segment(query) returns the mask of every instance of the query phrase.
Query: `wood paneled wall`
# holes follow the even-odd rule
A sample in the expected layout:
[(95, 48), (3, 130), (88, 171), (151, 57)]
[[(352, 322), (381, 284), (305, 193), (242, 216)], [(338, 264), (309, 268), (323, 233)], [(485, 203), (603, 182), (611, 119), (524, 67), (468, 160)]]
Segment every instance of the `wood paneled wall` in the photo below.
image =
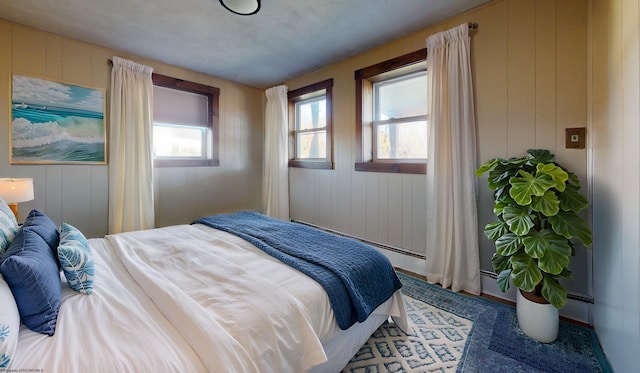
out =
[(592, 0), (593, 39), (593, 163), (594, 291), (594, 325), (600, 341), (614, 371), (619, 372), (636, 371), (640, 354), (640, 87), (640, 0)]
[[(582, 178), (585, 195), (587, 191), (587, 150), (564, 149), (564, 130), (571, 127), (587, 127), (588, 87), (588, 2), (581, 0), (502, 0), (491, 2), (440, 24), (424, 29), (365, 53), (287, 82), (289, 89), (294, 89), (326, 79), (334, 78), (333, 101), (334, 150), (335, 170), (290, 169), (291, 217), (363, 238), (417, 252), (424, 252), (426, 243), (426, 185), (425, 176), (354, 172), (355, 112), (355, 70), (423, 48), (428, 35), (467, 22), (477, 22), (479, 27), (472, 37), (472, 61), (477, 115), (479, 164), (494, 157), (521, 156), (528, 148), (546, 148), (555, 153), (559, 161)], [(495, 247), (482, 234), (483, 226), (494, 219), (491, 194), (483, 178), (478, 185), (479, 240), (481, 247), (481, 269), (491, 270), (490, 259)], [(568, 285), (573, 293), (589, 294), (590, 251), (578, 249), (578, 256), (573, 260), (574, 280)], [(407, 256), (391, 254), (394, 264), (413, 271), (421, 271), (420, 264)]]
[(36, 76), (80, 85), (106, 89), (106, 120), (108, 124), (110, 72), (107, 59), (117, 55), (153, 67), (155, 72), (220, 88), (220, 167), (155, 168), (155, 192), (156, 222), (158, 226), (185, 223), (203, 215), (242, 209), (260, 210), (261, 199), (260, 194), (264, 103), (262, 91), (213, 77), (53, 34), (5, 21), (0, 22), (0, 116), (0, 177), (34, 177), (35, 200), (19, 204), (21, 214), (24, 218), (31, 208), (41, 209), (58, 224), (63, 221), (76, 225), (89, 237), (102, 237), (108, 232), (108, 165), (9, 165), (9, 131), (11, 120), (11, 78), (13, 73)]

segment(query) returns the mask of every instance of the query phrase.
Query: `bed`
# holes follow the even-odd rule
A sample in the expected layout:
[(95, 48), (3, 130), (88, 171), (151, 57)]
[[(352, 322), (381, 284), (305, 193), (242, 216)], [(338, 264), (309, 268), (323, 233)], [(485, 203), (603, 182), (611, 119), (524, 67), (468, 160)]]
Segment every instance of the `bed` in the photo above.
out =
[[(332, 304), (333, 298), (317, 281), (268, 254), (257, 244), (221, 228), (214, 228), (198, 220), (197, 223), (110, 235), (100, 239), (88, 239), (86, 252), (93, 266), (90, 294), (77, 292), (78, 278), (68, 277), (66, 270), (57, 273), (60, 280), (60, 298), (53, 336), (31, 330), (16, 314), (18, 306), (12, 299), (12, 286), (4, 271), (6, 252), (3, 258), (0, 288), (0, 368), (72, 372), (105, 371), (166, 372), (339, 372), (374, 331), (391, 316), (401, 328), (407, 327), (404, 305), (399, 288), (365, 317), (347, 327), (338, 323)], [(60, 228), (59, 249), (71, 239), (82, 240), (76, 236), (65, 236), (68, 225)], [(13, 236), (35, 236), (26, 222)], [(18, 325), (19, 333), (11, 333), (11, 327)]]

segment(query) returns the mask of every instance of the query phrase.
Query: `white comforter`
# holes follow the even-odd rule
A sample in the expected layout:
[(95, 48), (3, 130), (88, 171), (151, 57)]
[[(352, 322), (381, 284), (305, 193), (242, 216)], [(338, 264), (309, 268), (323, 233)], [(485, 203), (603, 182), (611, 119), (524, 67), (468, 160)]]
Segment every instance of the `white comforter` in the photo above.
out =
[[(121, 234), (90, 240), (96, 263), (96, 279), (93, 294), (89, 296), (75, 293), (63, 282), (63, 296), (55, 335), (51, 337), (31, 332), (23, 326), (20, 332), (18, 352), (11, 365), (11, 369), (40, 369), (63, 372), (115, 371), (156, 372), (176, 371), (245, 372), (303, 372), (327, 359), (322, 344), (343, 332), (336, 325), (326, 292), (316, 282), (265, 254), (240, 238), (202, 225), (182, 225)], [(398, 292), (384, 310), (400, 316), (402, 302)]]

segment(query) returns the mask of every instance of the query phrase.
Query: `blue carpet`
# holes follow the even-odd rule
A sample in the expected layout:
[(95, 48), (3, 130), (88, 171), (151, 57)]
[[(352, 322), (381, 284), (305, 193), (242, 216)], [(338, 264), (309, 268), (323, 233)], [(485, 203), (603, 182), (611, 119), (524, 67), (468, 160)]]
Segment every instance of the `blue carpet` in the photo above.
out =
[(403, 294), (458, 316), (472, 321), (473, 325), (469, 333), (462, 356), (457, 366), (457, 372), (593, 372), (613, 372), (601, 348), (595, 332), (591, 329), (564, 322), (560, 323), (558, 339), (552, 343), (546, 344), (535, 341), (522, 333), (517, 324), (517, 319), (514, 307), (486, 299), (458, 294), (407, 275), (398, 274), (404, 286), (402, 290)]

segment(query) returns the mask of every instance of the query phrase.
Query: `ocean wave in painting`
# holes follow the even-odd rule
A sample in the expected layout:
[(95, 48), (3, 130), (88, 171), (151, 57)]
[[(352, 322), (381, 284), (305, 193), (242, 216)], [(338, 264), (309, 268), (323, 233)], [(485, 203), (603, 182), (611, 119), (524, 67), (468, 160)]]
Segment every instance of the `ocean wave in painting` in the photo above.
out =
[(94, 89), (37, 78), (14, 74), (12, 78), (12, 104), (11, 151), (12, 161), (28, 163), (63, 163), (82, 162), (101, 163), (105, 162), (104, 91), (100, 89)]
[(105, 152), (104, 123), (101, 113), (80, 110), (21, 103), (14, 102), (12, 106), (12, 157), (13, 161), (36, 162), (44, 161), (65, 162), (105, 162)]

